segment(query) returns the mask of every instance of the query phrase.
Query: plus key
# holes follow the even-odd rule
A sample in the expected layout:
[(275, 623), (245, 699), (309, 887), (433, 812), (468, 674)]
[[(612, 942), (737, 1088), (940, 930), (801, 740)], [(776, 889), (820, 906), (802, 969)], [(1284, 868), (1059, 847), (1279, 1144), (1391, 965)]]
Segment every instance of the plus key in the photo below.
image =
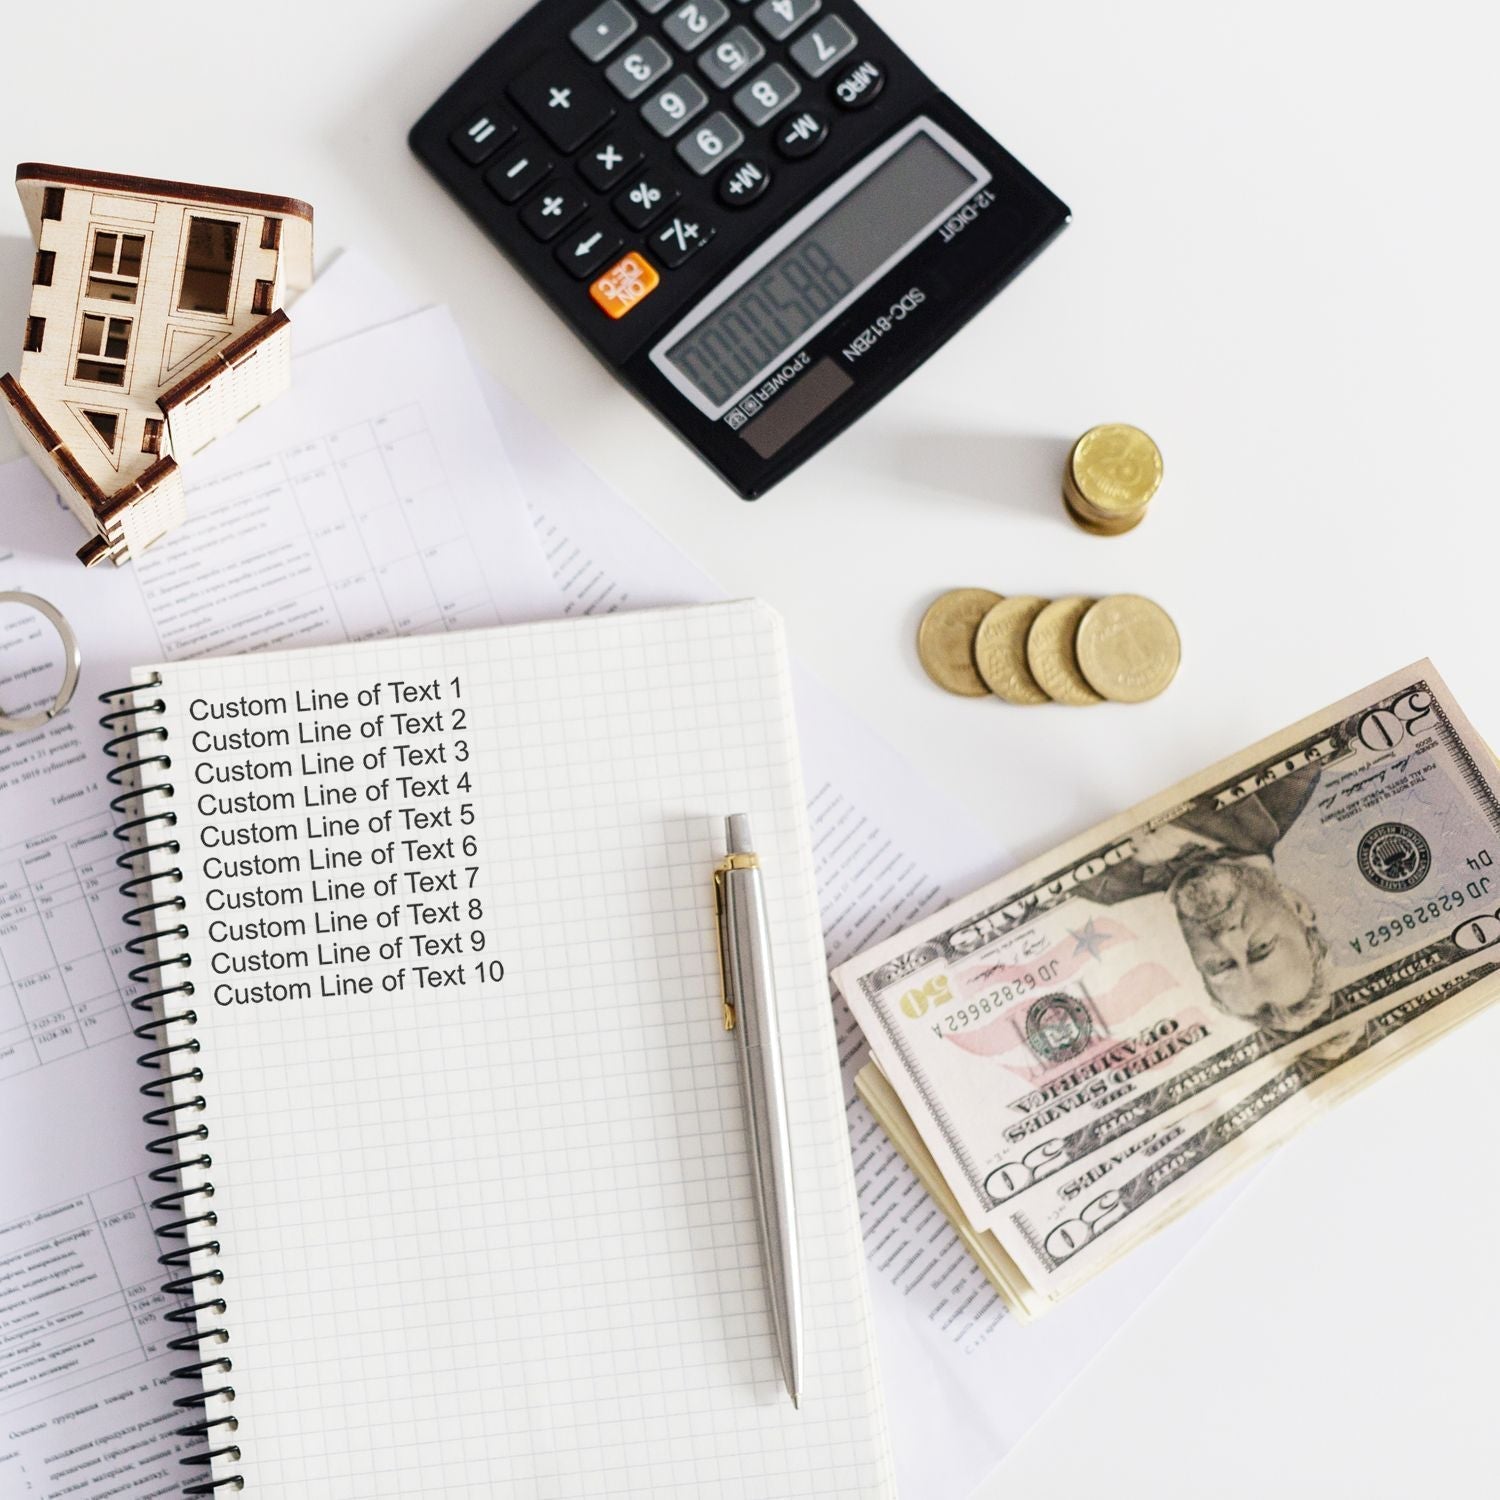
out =
[(552, 54), (538, 61), (513, 79), (507, 90), (518, 106), (559, 150), (573, 153), (612, 119), (615, 111), (609, 95), (595, 81), (589, 72), (563, 54)]
[(544, 187), (523, 206), (520, 216), (523, 223), (537, 239), (546, 242), (554, 239), (569, 225), (586, 211), (588, 203), (581, 195), (555, 182)]

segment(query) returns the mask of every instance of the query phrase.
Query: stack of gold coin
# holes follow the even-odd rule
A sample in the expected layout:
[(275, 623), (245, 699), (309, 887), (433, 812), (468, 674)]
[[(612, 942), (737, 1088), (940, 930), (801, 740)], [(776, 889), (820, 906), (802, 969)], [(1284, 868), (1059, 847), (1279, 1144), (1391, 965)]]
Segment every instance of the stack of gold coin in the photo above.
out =
[(965, 588), (945, 592), (926, 610), (918, 632), (918, 654), (927, 673), (937, 685), (961, 696), (994, 695), (1014, 705), (1036, 705), (1054, 702), (1081, 707), (1106, 702), (1139, 703), (1160, 695), (1175, 677), (1181, 658), (1180, 638), (1170, 617), (1156, 603), (1137, 595), (1115, 595), (1100, 599), (1077, 595), (1051, 601), (1035, 596), (1002, 596), (987, 589)]
[(1143, 430), (1123, 424), (1111, 424), (1092, 428), (1081, 437), (1071, 450), (1063, 481), (1063, 501), (1070, 517), (1083, 529), (1097, 535), (1119, 535), (1134, 529), (1145, 517), (1147, 509), (1162, 480), (1164, 469), (1160, 449)]

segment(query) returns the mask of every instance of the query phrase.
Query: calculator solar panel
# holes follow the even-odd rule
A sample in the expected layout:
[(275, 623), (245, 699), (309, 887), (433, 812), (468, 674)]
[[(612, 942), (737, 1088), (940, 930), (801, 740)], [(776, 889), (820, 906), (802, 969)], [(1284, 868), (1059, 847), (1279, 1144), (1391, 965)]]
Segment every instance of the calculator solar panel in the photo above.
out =
[(923, 362), (1003, 287), (1068, 221), (1068, 208), (933, 85), (858, 6), (840, 0), (542, 0), (480, 57), (411, 130), (412, 149), (594, 352), (743, 496), (756, 498), (814, 454)]

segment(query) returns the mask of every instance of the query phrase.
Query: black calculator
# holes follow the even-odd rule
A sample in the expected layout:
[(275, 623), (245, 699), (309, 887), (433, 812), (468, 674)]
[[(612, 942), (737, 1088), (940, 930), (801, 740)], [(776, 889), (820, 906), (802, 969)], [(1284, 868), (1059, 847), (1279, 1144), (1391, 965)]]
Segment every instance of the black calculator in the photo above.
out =
[(542, 0), (489, 48), (411, 129), (411, 148), (596, 354), (745, 498), (756, 498), (804, 462), (921, 364), (1024, 266), (1069, 219), (1068, 208), (935, 86), (856, 4), (831, 0)]

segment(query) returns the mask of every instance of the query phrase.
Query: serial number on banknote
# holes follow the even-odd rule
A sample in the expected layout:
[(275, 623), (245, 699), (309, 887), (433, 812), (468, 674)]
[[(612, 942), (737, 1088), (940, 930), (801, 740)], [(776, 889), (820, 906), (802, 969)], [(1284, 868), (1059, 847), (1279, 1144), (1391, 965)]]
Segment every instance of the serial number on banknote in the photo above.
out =
[(1420, 926), (1439, 920), (1445, 915), (1461, 910), (1467, 904), (1485, 899), (1491, 894), (1491, 880), (1485, 876), (1469, 881), (1466, 889), (1445, 891), (1403, 914), (1366, 931), (1362, 939), (1357, 937), (1348, 940), (1355, 953), (1362, 953), (1416, 930)]
[[(947, 1011), (931, 1023), (933, 1034), (940, 1038), (997, 1015), (1011, 1003), (1054, 982), (1062, 968), (1061, 960), (1041, 963), (1034, 969), (980, 994), (953, 1011)], [(909, 991), (900, 1000), (900, 1009), (910, 1019), (919, 1020), (931, 1010), (946, 1008), (958, 998), (944, 979)]]

